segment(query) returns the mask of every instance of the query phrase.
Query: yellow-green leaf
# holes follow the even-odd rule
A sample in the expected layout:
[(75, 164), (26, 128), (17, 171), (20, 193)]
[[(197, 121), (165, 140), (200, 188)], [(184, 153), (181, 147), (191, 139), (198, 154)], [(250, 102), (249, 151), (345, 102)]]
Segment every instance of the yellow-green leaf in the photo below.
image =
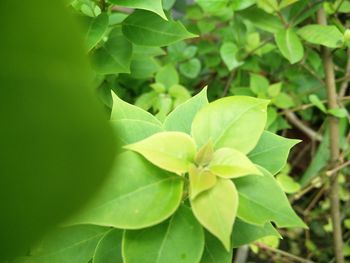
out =
[(218, 179), (217, 183), (214, 187), (200, 195), (191, 201), (193, 212), (198, 221), (210, 232), (219, 239), (228, 252), (231, 248), (231, 234), (237, 211), (238, 205), (238, 194), (235, 186), (232, 181), (224, 179)]
[(231, 148), (221, 148), (214, 153), (213, 158), (209, 166), (210, 171), (216, 175), (225, 178), (234, 178), (241, 177), (247, 175), (263, 175), (248, 158), (247, 156), (238, 151)]
[(213, 140), (214, 148), (217, 149), (224, 147), (234, 148), (244, 153), (250, 152), (256, 145), (265, 127), (267, 116), (267, 111), (266, 109), (269, 101), (246, 96), (233, 96), (220, 99), (205, 106), (196, 115), (192, 124), (192, 135), (198, 145), (201, 146), (207, 143), (210, 139)]
[(188, 171), (190, 165), (194, 160), (196, 152), (196, 147), (194, 142), (190, 136), (184, 133), (178, 132), (163, 132), (152, 135), (152, 136), (141, 141), (124, 147), (128, 149), (139, 153), (145, 157), (149, 161), (159, 167), (168, 171), (175, 172), (173, 173), (181, 174)]
[(215, 186), (217, 179), (215, 175), (208, 170), (202, 170), (198, 168), (193, 165), (194, 166), (191, 166), (189, 170), (190, 190), (190, 195), (192, 199), (196, 198), (199, 194)]

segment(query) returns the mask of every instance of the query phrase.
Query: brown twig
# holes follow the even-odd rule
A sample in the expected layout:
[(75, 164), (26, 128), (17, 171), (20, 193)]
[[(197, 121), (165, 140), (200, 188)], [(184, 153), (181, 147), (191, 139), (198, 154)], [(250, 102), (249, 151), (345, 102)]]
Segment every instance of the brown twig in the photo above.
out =
[(314, 263), (313, 261), (302, 258), (294, 255), (285, 251), (282, 251), (282, 250), (270, 247), (262, 243), (256, 242), (255, 245), (260, 248), (266, 250), (273, 252), (280, 255), (298, 262), (305, 263)]
[[(332, 174), (330, 190), (331, 215), (333, 231), (334, 252), (337, 263), (344, 263), (343, 246), (340, 212), (339, 186), (337, 178), (339, 174), (336, 172)], [(332, 53), (330, 49), (322, 47), (322, 51), (323, 61), (326, 79), (326, 83), (328, 106), (331, 109), (338, 108), (337, 99), (337, 95), (335, 77), (333, 59)], [(339, 140), (339, 119), (330, 115), (329, 119), (330, 141), (330, 167), (336, 167), (340, 155)], [(323, 7), (317, 11), (317, 20), (320, 25), (327, 25), (327, 20), (326, 13)]]
[(295, 114), (295, 113), (289, 110), (285, 110), (283, 113), (289, 122), (296, 127), (311, 139), (313, 140), (322, 141), (322, 139), (323, 137), (319, 134), (303, 123)]

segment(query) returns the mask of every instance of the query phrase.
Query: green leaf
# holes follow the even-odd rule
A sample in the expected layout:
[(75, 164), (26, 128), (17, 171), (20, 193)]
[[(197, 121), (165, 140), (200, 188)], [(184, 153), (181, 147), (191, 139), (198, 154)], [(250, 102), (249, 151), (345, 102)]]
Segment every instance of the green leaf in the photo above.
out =
[(1, 169), (0, 184), (2, 188), (0, 192), (0, 244), (0, 262), (4, 258), (20, 252), (25, 253), (29, 245), (80, 208), (98, 190), (112, 166), (117, 146), (114, 134), (94, 90), (91, 79), (95, 75), (90, 69), (85, 50), (83, 32), (63, 2), (34, 0), (21, 3), (21, 8), (15, 1), (0, 1), (0, 9), (4, 11), (0, 17), (0, 32), (2, 36), (0, 52), (0, 76), (1, 88), (0, 118), (2, 122), (0, 133), (0, 165)]
[(74, 263), (87, 262), (93, 257), (95, 249), (100, 239), (107, 233), (109, 229), (105, 227), (86, 225), (78, 225), (80, 226), (75, 226), (58, 229), (49, 236), (45, 237), (37, 246), (33, 252), (33, 256), (25, 258), (24, 263), (55, 263), (70, 262)]
[(166, 21), (154, 14), (150, 12), (138, 10), (133, 13), (123, 22), (122, 29), (125, 36), (133, 43), (138, 45), (151, 46), (165, 46), (170, 44), (184, 39), (196, 37), (197, 36), (187, 31), (185, 27), (179, 22), (173, 21)]
[(163, 221), (175, 212), (181, 202), (183, 182), (181, 177), (164, 171), (152, 165), (142, 157), (135, 153), (129, 151), (119, 155), (117, 159), (119, 163), (125, 165), (116, 165), (105, 182), (103, 187), (83, 211), (67, 224), (91, 224), (107, 226), (111, 226), (124, 229), (136, 229), (148, 227), (154, 225)]
[(273, 175), (277, 174), (286, 164), (289, 153), (291, 148), (301, 141), (299, 140), (289, 139), (279, 136), (267, 131), (264, 131), (258, 143), (254, 149), (250, 152), (248, 156), (251, 161), (263, 167), (267, 170)]
[(290, 63), (293, 64), (298, 62), (303, 58), (304, 54), (304, 49), (302, 44), (299, 38), (292, 27), (291, 28), (285, 29), (278, 31), (275, 35), (275, 40), (279, 49), (284, 57), (289, 60)]
[(268, 222), (272, 221), (279, 227), (307, 227), (292, 209), (286, 196), (273, 176), (266, 170), (262, 169), (264, 176), (250, 176), (234, 179), (234, 182), (237, 188), (239, 195), (239, 206), (237, 216), (244, 221), (251, 224), (264, 225)]
[(203, 255), (201, 260), (200, 263), (230, 263), (232, 262), (233, 250), (231, 250), (228, 252), (226, 251), (218, 239), (214, 236), (208, 232), (206, 230), (205, 235), (205, 247)]
[(196, 78), (200, 72), (201, 68), (201, 64), (200, 60), (196, 58), (192, 58), (186, 62), (182, 63), (179, 67), (181, 74), (191, 79)]
[(204, 192), (191, 201), (192, 210), (198, 221), (211, 233), (219, 239), (227, 251), (230, 251), (231, 246), (230, 241), (233, 224), (236, 217), (238, 202), (238, 194), (235, 185), (229, 180), (219, 178), (216, 185), (209, 190)]
[(168, 171), (175, 172), (173, 173), (181, 174), (188, 171), (190, 165), (194, 160), (196, 152), (196, 147), (194, 142), (190, 136), (184, 133), (180, 132), (162, 132), (153, 135), (150, 137), (136, 143), (129, 145), (124, 147), (128, 149), (136, 152), (144, 156), (148, 160), (157, 166)]
[(260, 97), (265, 97), (269, 87), (269, 82), (267, 78), (261, 75), (252, 73), (250, 75), (250, 88), (254, 93)]
[(95, 250), (92, 263), (123, 263), (121, 247), (122, 241), (123, 231), (118, 229), (113, 229), (108, 232), (105, 235), (99, 242)]
[(130, 144), (137, 142), (149, 137), (154, 134), (160, 132), (164, 131), (161, 124), (158, 119), (146, 111), (140, 108), (133, 105), (127, 103), (122, 100), (113, 93), (112, 95), (113, 99), (113, 105), (111, 117), (111, 124), (115, 131), (118, 137), (119, 143), (124, 146)]
[(270, 84), (267, 90), (268, 95), (273, 98), (274, 97), (278, 96), (282, 88), (282, 82), (277, 82), (279, 83), (275, 83), (271, 85)]
[(329, 108), (328, 113), (334, 116), (339, 118), (343, 118), (347, 117), (348, 113), (346, 109), (342, 108), (332, 108), (334, 109), (330, 109)]
[(149, 137), (157, 133), (164, 131), (161, 126), (146, 121), (131, 119), (122, 119), (124, 120), (111, 121), (112, 126), (116, 132), (120, 145), (125, 146), (140, 141)]
[(271, 33), (275, 33), (283, 29), (283, 25), (279, 19), (275, 16), (271, 14), (269, 14), (260, 9), (256, 7), (253, 7), (239, 12), (239, 15), (253, 23), (256, 27), (263, 30)]
[(235, 0), (232, 4), (233, 10), (242, 10), (247, 8), (251, 6), (256, 3), (256, 0)]
[(110, 0), (108, 1), (119, 6), (122, 6), (131, 8), (147, 10), (153, 12), (157, 14), (164, 19), (167, 20), (167, 18), (165, 14), (164, 13), (162, 5), (162, 0)]
[(337, 27), (332, 25), (318, 25), (314, 24), (316, 25), (309, 25), (305, 26), (298, 30), (298, 34), (305, 40), (313, 44), (327, 46), (325, 47), (335, 48), (339, 47), (343, 44), (344, 38), (343, 34), (339, 31)]
[(209, 14), (214, 14), (218, 12), (222, 12), (222, 10), (224, 10), (229, 2), (229, 0), (218, 0), (214, 1), (210, 0), (196, 0), (196, 1), (201, 8), (206, 12), (211, 13)]
[(325, 113), (327, 113), (327, 110), (325, 106), (322, 102), (318, 97), (317, 95), (313, 94), (312, 93), (309, 97), (310, 102), (320, 110)]
[(283, 109), (287, 109), (293, 107), (295, 104), (292, 97), (286, 93), (280, 92), (277, 96), (272, 99), (272, 103), (278, 107), (279, 108)]
[(207, 144), (203, 145), (197, 152), (195, 159), (195, 163), (199, 166), (201, 166), (205, 167), (209, 164), (213, 157), (214, 152), (214, 148), (213, 143), (210, 139)]
[(206, 105), (208, 104), (207, 95), (207, 90), (205, 87), (201, 92), (176, 108), (168, 115), (164, 122), (164, 126), (165, 130), (170, 131), (180, 131), (189, 134), (191, 133), (191, 127), (193, 119), (197, 112)]
[(209, 165), (209, 170), (214, 174), (220, 177), (228, 179), (229, 178), (235, 178), (244, 176), (249, 175), (262, 175), (262, 174), (249, 159), (245, 155), (238, 151), (234, 149), (230, 148), (221, 148), (215, 152), (214, 151), (213, 157)]
[(96, 50), (92, 53), (92, 63), (94, 68), (97, 73), (104, 74), (129, 73), (130, 73), (130, 67), (132, 52), (132, 46), (130, 42), (123, 36), (118, 28), (110, 33), (108, 41), (100, 48)]
[(181, 85), (177, 84), (178, 85), (174, 85), (168, 90), (168, 94), (174, 99), (174, 103), (173, 108), (177, 107), (191, 98), (191, 94), (190, 93), (186, 88)]
[(281, 187), (285, 193), (289, 193), (289, 194), (298, 192), (299, 191), (301, 187), (299, 183), (295, 182), (292, 177), (291, 177), (286, 174), (281, 173), (276, 176), (276, 178)]
[(138, 230), (126, 231), (123, 240), (123, 254), (124, 262), (133, 263), (139, 263), (140, 259), (144, 263), (190, 263), (199, 262), (203, 252), (204, 246), (204, 236), (203, 229), (194, 217), (190, 209), (182, 205), (178, 210), (169, 220), (159, 225), (149, 228)]
[(255, 225), (249, 224), (237, 218), (234, 224), (231, 239), (233, 248), (238, 247), (249, 244), (260, 239), (264, 237), (271, 236), (281, 238), (280, 234), (278, 232), (272, 225), (270, 222), (266, 223), (262, 226)]
[(237, 57), (236, 57), (239, 50), (239, 49), (234, 43), (230, 42), (224, 42), (220, 49), (220, 54), (222, 59), (229, 70), (231, 70), (238, 67), (243, 64), (243, 63), (237, 60)]
[(177, 72), (175, 68), (172, 64), (169, 64), (160, 69), (156, 75), (155, 79), (157, 83), (159, 83), (163, 84), (166, 89), (168, 89), (174, 85), (178, 84), (179, 82), (179, 77)]
[(282, 0), (281, 2), (280, 0), (279, 7), (280, 10), (289, 6), (290, 5), (291, 5), (299, 1), (300, 0)]
[(268, 101), (249, 97), (237, 96), (220, 99), (209, 104), (199, 111), (195, 117), (192, 124), (192, 135), (199, 147), (207, 143), (210, 139), (214, 142), (214, 146), (216, 149), (224, 147), (233, 148), (242, 152), (243, 153), (247, 153), (255, 147), (263, 131), (266, 122), (267, 116), (266, 110)]
[(190, 195), (191, 199), (192, 199), (196, 198), (199, 194), (214, 187), (217, 181), (216, 176), (209, 171), (204, 169), (200, 169), (196, 167), (194, 165), (190, 167), (189, 171), (190, 191)]
[(123, 120), (137, 120), (146, 122), (151, 123), (158, 126), (161, 126), (161, 124), (153, 115), (146, 111), (140, 108), (126, 102), (122, 100), (116, 95), (112, 92), (113, 100), (113, 106), (111, 115), (111, 119), (112, 121)]
[(262, 9), (269, 13), (272, 13), (279, 10), (279, 6), (277, 0), (257, 0), (257, 6)]
[(98, 17), (94, 18), (89, 18), (88, 22), (89, 20), (86, 36), (86, 42), (87, 50), (89, 51), (93, 48), (100, 42), (106, 31), (108, 27), (109, 20), (108, 19), (108, 15), (105, 13), (101, 13)]
[[(139, 56), (139, 57), (133, 57), (131, 61), (130, 69), (131, 73), (131, 77), (137, 79), (146, 79), (153, 78), (154, 74), (158, 71), (160, 67), (158, 61), (156, 60), (152, 57)], [(134, 56), (134, 52), (133, 55)]]

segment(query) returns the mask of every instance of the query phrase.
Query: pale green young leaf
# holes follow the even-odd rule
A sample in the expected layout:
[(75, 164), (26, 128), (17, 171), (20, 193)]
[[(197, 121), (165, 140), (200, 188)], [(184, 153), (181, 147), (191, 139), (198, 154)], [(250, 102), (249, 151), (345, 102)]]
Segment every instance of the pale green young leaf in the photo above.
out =
[(224, 42), (220, 49), (220, 54), (222, 59), (229, 70), (231, 70), (240, 66), (241, 64), (242, 66), (242, 62), (238, 61), (237, 57), (236, 57), (239, 50), (239, 49), (234, 43), (230, 42)]
[(159, 70), (155, 77), (156, 82), (159, 83), (163, 84), (166, 89), (168, 89), (174, 85), (179, 84), (179, 77), (177, 72), (175, 68), (172, 64), (168, 64)]
[(198, 165), (203, 166), (207, 166), (213, 158), (214, 150), (213, 142), (210, 139), (207, 144), (203, 145), (198, 151), (195, 158), (195, 163)]
[(108, 19), (108, 15), (105, 13), (101, 13), (98, 17), (94, 18), (88, 18), (88, 24), (86, 36), (86, 46), (88, 51), (95, 47), (102, 38), (104, 35), (108, 27), (109, 20)]
[(120, 120), (137, 120), (147, 122), (161, 127), (161, 123), (154, 116), (148, 112), (138, 107), (128, 103), (120, 99), (116, 94), (112, 92), (113, 102), (113, 106), (111, 115), (110, 119), (113, 121)]
[(208, 0), (196, 0), (196, 1), (201, 8), (206, 12), (210, 13), (211, 14), (220, 14), (226, 7), (229, 2), (229, 0), (214, 0), (216, 1)]
[(181, 104), (185, 102), (191, 98), (191, 94), (190, 93), (184, 86), (177, 84), (175, 85), (174, 85), (168, 90), (168, 94), (174, 99), (174, 108), (178, 107)]
[(285, 194), (273, 176), (265, 169), (261, 168), (261, 169), (265, 176), (250, 176), (234, 179), (234, 182), (237, 188), (239, 195), (239, 206), (237, 216), (244, 221), (252, 224), (263, 225), (271, 221), (275, 223), (279, 227), (306, 227), (305, 223), (301, 220), (293, 210)]
[(309, 97), (309, 101), (320, 110), (325, 113), (327, 113), (327, 110), (325, 106), (322, 102), (318, 97), (317, 95), (313, 94), (312, 93)]
[(268, 13), (272, 13), (279, 10), (279, 6), (277, 0), (257, 0), (257, 6), (262, 9)]
[(286, 174), (282, 173), (281, 173), (276, 176), (276, 178), (277, 180), (284, 192), (289, 194), (298, 192), (299, 191), (301, 187), (299, 183), (296, 182), (293, 178)]
[(295, 32), (293, 28), (287, 28), (289, 29), (285, 29), (278, 31), (275, 35), (275, 40), (279, 49), (284, 57), (289, 60), (290, 63), (293, 64), (300, 61), (303, 58), (304, 54), (304, 49), (302, 44), (298, 36)]
[(249, 244), (260, 239), (264, 237), (271, 236), (281, 238), (281, 237), (277, 230), (273, 227), (271, 223), (269, 222), (262, 226), (247, 223), (238, 218), (237, 217), (234, 224), (231, 239), (233, 248)]
[(51, 234), (47, 236), (38, 244), (30, 257), (23, 258), (20, 262), (27, 263), (52, 263), (73, 262), (71, 263), (88, 262), (93, 257), (95, 249), (99, 241), (109, 230), (109, 228), (105, 227), (89, 225), (77, 225), (79, 226), (74, 226), (57, 229)]
[(165, 14), (164, 13), (162, 5), (162, 0), (110, 0), (108, 1), (119, 6), (122, 6), (130, 8), (140, 9), (147, 10), (153, 12), (157, 14), (164, 19), (167, 20), (167, 18)]
[(154, 134), (150, 137), (136, 143), (125, 146), (125, 148), (136, 152), (142, 155), (149, 161), (159, 167), (168, 171), (175, 172), (173, 173), (181, 174), (188, 171), (190, 164), (194, 162), (194, 158), (196, 153), (196, 147), (194, 142), (190, 136), (184, 133), (180, 132), (162, 132)]
[(102, 239), (99, 242), (96, 247), (93, 258), (92, 263), (123, 263), (121, 247), (122, 241), (123, 231), (119, 229), (112, 229), (104, 235)]
[(175, 214), (167, 221), (153, 227), (139, 230), (126, 231), (123, 238), (123, 244), (122, 246), (124, 262), (133, 263), (139, 263), (140, 261), (143, 263), (190, 263), (199, 262), (204, 249), (204, 231), (193, 215), (190, 209), (182, 205)]
[(205, 87), (202, 91), (176, 108), (168, 115), (164, 122), (164, 126), (165, 130), (170, 131), (180, 131), (189, 134), (191, 133), (191, 127), (193, 119), (197, 112), (206, 105), (208, 104), (207, 95), (207, 90)]
[(201, 259), (200, 263), (230, 263), (232, 262), (232, 258), (233, 250), (227, 251), (225, 249), (217, 238), (211, 234), (207, 231), (205, 231), (205, 247), (203, 255)]
[(190, 195), (191, 199), (192, 199), (196, 198), (199, 194), (214, 187), (217, 181), (217, 179), (215, 175), (209, 171), (207, 170), (198, 168), (193, 165), (193, 166), (190, 167), (189, 171), (190, 191)]
[(191, 201), (192, 210), (198, 221), (211, 233), (219, 239), (227, 251), (230, 251), (231, 247), (231, 234), (234, 221), (236, 217), (238, 205), (238, 194), (235, 186), (232, 181), (219, 178), (216, 185), (209, 190), (204, 192)]
[(209, 104), (199, 111), (195, 117), (192, 124), (192, 135), (199, 147), (205, 144), (211, 139), (214, 144), (214, 148), (217, 149), (224, 147), (233, 148), (242, 152), (243, 153), (248, 153), (255, 147), (264, 129), (267, 117), (266, 109), (267, 107), (268, 101), (244, 96), (235, 96), (220, 99)]
[(343, 35), (336, 26), (332, 25), (324, 25), (310, 24), (312, 25), (307, 25), (298, 30), (298, 34), (305, 40), (310, 43), (318, 45), (322, 45), (331, 48), (336, 48), (342, 46), (344, 40), (344, 36)]
[(276, 97), (272, 98), (272, 103), (278, 107), (279, 108), (283, 109), (287, 109), (293, 107), (295, 104), (292, 97), (288, 94), (283, 92), (280, 92)]
[(240, 152), (234, 149), (230, 148), (221, 148), (213, 153), (213, 157), (209, 165), (209, 170), (214, 174), (220, 177), (225, 178), (236, 178), (248, 175), (263, 175), (248, 158), (247, 156)]
[(139, 155), (132, 152), (128, 151), (119, 155), (114, 168), (101, 189), (94, 197), (92, 201), (78, 214), (66, 224), (90, 224), (106, 226), (112, 226), (116, 228), (127, 229), (136, 229), (148, 227), (159, 223), (163, 221), (175, 212), (180, 204), (183, 192), (183, 182), (181, 177), (167, 172), (156, 167)]
[(171, 20), (167, 22), (155, 14), (151, 12), (140, 10), (136, 11), (123, 21), (122, 28), (124, 35), (133, 43), (138, 45), (151, 46), (157, 46), (155, 47), (165, 46), (178, 41), (185, 39), (196, 37), (197, 36), (187, 31), (185, 27), (180, 22)]
[(263, 167), (267, 170), (273, 175), (277, 174), (286, 164), (289, 153), (291, 148), (301, 141), (300, 140), (292, 139), (288, 139), (277, 135), (267, 131), (264, 131), (258, 143), (254, 149), (250, 152), (248, 156), (254, 163), (259, 165)]
[(118, 28), (112, 31), (109, 35), (108, 41), (101, 47), (96, 50), (92, 53), (92, 63), (94, 68), (97, 73), (104, 74), (130, 73), (130, 67), (132, 52), (132, 44), (123, 36)]

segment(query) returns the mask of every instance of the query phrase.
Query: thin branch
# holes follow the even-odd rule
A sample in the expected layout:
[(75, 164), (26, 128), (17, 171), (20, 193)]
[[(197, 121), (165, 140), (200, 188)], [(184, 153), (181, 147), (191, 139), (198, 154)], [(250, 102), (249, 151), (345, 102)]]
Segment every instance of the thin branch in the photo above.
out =
[[(344, 263), (343, 246), (340, 212), (339, 184), (338, 183), (338, 173), (334, 172), (331, 176), (330, 197), (329, 195), (331, 206), (331, 215), (333, 231), (334, 252), (337, 263)], [(323, 62), (325, 71), (328, 106), (331, 109), (338, 108), (335, 76), (332, 51), (328, 48), (322, 47)], [(339, 142), (339, 119), (330, 115), (329, 120), (330, 142), (330, 151), (331, 155), (329, 164), (331, 168), (337, 165), (340, 153)], [(327, 19), (326, 12), (322, 6), (317, 13), (317, 20), (320, 25), (327, 25)]]
[(349, 83), (350, 79), (350, 48), (348, 48), (347, 51), (347, 63), (345, 71), (344, 79), (340, 87), (339, 94), (339, 99), (343, 98), (345, 96)]
[(223, 93), (221, 97), (225, 97), (227, 95), (230, 88), (232, 82), (236, 73), (236, 69), (232, 70), (231, 70), (230, 74), (226, 82), (225, 87)]
[(344, 168), (348, 166), (350, 166), (350, 161), (348, 161), (336, 167), (331, 170), (328, 170), (326, 173), (327, 176), (332, 176), (333, 174), (338, 172)]
[(257, 242), (256, 241), (255, 245), (262, 249), (273, 252), (280, 255), (294, 260), (303, 263), (314, 263), (313, 261), (302, 258), (292, 254), (285, 251), (280, 250), (275, 248), (270, 247), (264, 244)]
[(311, 139), (313, 140), (322, 141), (323, 137), (319, 134), (303, 123), (295, 114), (295, 113), (289, 110), (285, 110), (283, 113), (289, 122), (296, 127)]

